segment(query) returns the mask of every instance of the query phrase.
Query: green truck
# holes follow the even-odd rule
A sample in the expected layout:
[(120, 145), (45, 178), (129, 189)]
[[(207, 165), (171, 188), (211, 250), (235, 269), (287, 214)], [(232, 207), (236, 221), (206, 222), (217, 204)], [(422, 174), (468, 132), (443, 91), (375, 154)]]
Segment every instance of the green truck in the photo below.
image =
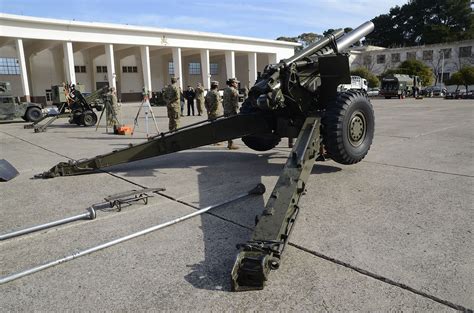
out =
[(41, 104), (29, 102), (20, 102), (18, 98), (11, 95), (11, 86), (10, 82), (0, 81), (0, 120), (6, 120), (4, 121), (13, 120), (19, 118), (29, 122), (35, 122), (42, 118), (45, 112)]
[(394, 97), (401, 99), (407, 96), (417, 95), (418, 92), (421, 86), (421, 81), (419, 76), (412, 76), (404, 74), (394, 74), (383, 78), (381, 84), (380, 95), (385, 97), (387, 99)]

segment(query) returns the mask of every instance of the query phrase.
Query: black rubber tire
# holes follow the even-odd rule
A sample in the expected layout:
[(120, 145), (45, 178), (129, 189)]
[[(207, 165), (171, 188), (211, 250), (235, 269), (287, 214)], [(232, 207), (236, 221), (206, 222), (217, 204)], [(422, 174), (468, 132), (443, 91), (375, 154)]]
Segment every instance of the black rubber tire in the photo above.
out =
[(322, 120), (323, 128), (323, 143), (328, 154), (335, 162), (342, 164), (354, 164), (360, 162), (367, 154), (373, 141), (375, 121), (373, 108), (367, 96), (359, 92), (350, 91), (339, 94), (337, 100), (329, 105)]
[(36, 107), (33, 106), (28, 108), (25, 113), (25, 119), (30, 122), (35, 122), (42, 118), (42, 112), (40, 108)]
[(81, 124), (87, 127), (92, 126), (94, 126), (97, 122), (98, 119), (96, 114), (93, 111), (87, 110), (83, 112), (83, 113), (81, 116)]
[(259, 151), (267, 151), (274, 148), (279, 143), (281, 139), (280, 137), (273, 134), (260, 134), (258, 135), (250, 135), (242, 137), (242, 140), (246, 146), (254, 150)]

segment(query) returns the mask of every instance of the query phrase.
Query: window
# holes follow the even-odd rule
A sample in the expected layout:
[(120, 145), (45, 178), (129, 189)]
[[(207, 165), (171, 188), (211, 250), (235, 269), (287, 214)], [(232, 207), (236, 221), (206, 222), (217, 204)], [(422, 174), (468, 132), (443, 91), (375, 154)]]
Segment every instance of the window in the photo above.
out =
[(218, 63), (210, 63), (210, 74), (212, 75), (216, 75), (220, 74), (218, 72)]
[(471, 46), (468, 46), (464, 47), (460, 47), (459, 50), (459, 57), (471, 57), (472, 55), (472, 48)]
[(74, 66), (75, 72), (76, 73), (86, 73), (86, 66)]
[(386, 56), (384, 55), (377, 55), (377, 64), (384, 64), (386, 59)]
[(200, 75), (201, 71), (201, 64), (199, 63), (189, 63), (189, 74), (192, 75)]
[(394, 53), (392, 54), (391, 55), (391, 59), (393, 63), (401, 62), (400, 61), (400, 53)]
[(363, 59), (363, 64), (366, 65), (371, 65), (372, 63), (372, 56), (370, 55), (365, 55)]
[(440, 55), (442, 59), (443, 55), (444, 53), (444, 58), (447, 59), (451, 58), (451, 48), (447, 48), (445, 49), (441, 49), (440, 51)]
[(14, 58), (0, 58), (0, 74), (7, 75), (19, 75), (20, 73), (20, 68), (18, 59)]
[(433, 50), (425, 50), (427, 51), (423, 51), (423, 54), (422, 59), (428, 61), (429, 61), (433, 60)]
[(406, 59), (409, 60), (416, 60), (416, 52), (407, 52), (406, 55)]
[[(443, 82), (449, 79), (450, 75), (450, 73), (449, 72), (445, 72), (443, 73), (438, 73), (437, 78), (438, 76), (438, 81), (441, 81), (439, 82), (443, 81)], [(442, 80), (441, 78), (442, 75)]]
[(46, 89), (45, 92), (46, 100), (47, 102), (51, 102), (52, 100), (52, 90), (50, 89)]
[(122, 68), (122, 72), (125, 73), (136, 73), (138, 72), (137, 67), (138, 66), (123, 66)]
[(96, 72), (99, 73), (107, 73), (107, 66), (96, 66)]
[(172, 76), (174, 76), (174, 63), (172, 62), (168, 62), (168, 74)]

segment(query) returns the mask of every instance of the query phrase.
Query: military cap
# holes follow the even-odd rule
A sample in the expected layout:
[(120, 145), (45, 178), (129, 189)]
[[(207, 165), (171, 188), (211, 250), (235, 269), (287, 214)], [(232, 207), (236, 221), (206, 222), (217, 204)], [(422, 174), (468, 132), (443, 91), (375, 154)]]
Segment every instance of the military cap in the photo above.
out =
[(217, 81), (213, 81), (212, 80), (211, 85), (218, 86), (219, 84), (219, 82)]
[(179, 78), (173, 77), (171, 77), (171, 83), (176, 83), (178, 79)]
[(228, 81), (230, 83), (235, 83), (233, 82), (237, 83), (240, 83), (240, 81), (239, 81), (235, 78), (229, 78)]

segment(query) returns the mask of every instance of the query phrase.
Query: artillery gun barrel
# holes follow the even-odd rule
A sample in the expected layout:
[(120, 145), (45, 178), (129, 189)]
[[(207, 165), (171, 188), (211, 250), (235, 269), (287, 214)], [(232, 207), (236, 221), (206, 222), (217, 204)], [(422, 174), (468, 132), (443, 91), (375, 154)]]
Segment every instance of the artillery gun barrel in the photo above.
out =
[(364, 23), (355, 29), (345, 35), (336, 41), (337, 51), (340, 52), (347, 49), (349, 47), (370, 33), (374, 30), (374, 24), (369, 21)]
[(344, 34), (344, 30), (340, 29), (332, 33), (329, 37), (325, 37), (310, 45), (296, 54), (289, 58), (284, 60), (283, 62), (288, 65), (299, 60), (301, 60), (306, 57), (310, 56), (319, 50), (327, 46), (334, 40), (340, 37)]
[[(344, 30), (337, 30), (327, 37), (325, 37), (309, 46), (301, 51), (297, 53), (293, 56), (283, 61), (286, 65), (299, 61), (314, 54), (325, 47), (329, 47), (333, 48), (323, 52), (322, 54), (325, 54), (334, 52), (333, 49), (338, 50), (335, 52), (340, 52), (345, 50), (353, 44), (370, 33), (374, 30), (374, 25), (372, 22), (368, 21), (359, 26), (355, 29), (348, 33), (344, 34)], [(334, 42), (334, 46), (330, 47), (332, 42)]]

